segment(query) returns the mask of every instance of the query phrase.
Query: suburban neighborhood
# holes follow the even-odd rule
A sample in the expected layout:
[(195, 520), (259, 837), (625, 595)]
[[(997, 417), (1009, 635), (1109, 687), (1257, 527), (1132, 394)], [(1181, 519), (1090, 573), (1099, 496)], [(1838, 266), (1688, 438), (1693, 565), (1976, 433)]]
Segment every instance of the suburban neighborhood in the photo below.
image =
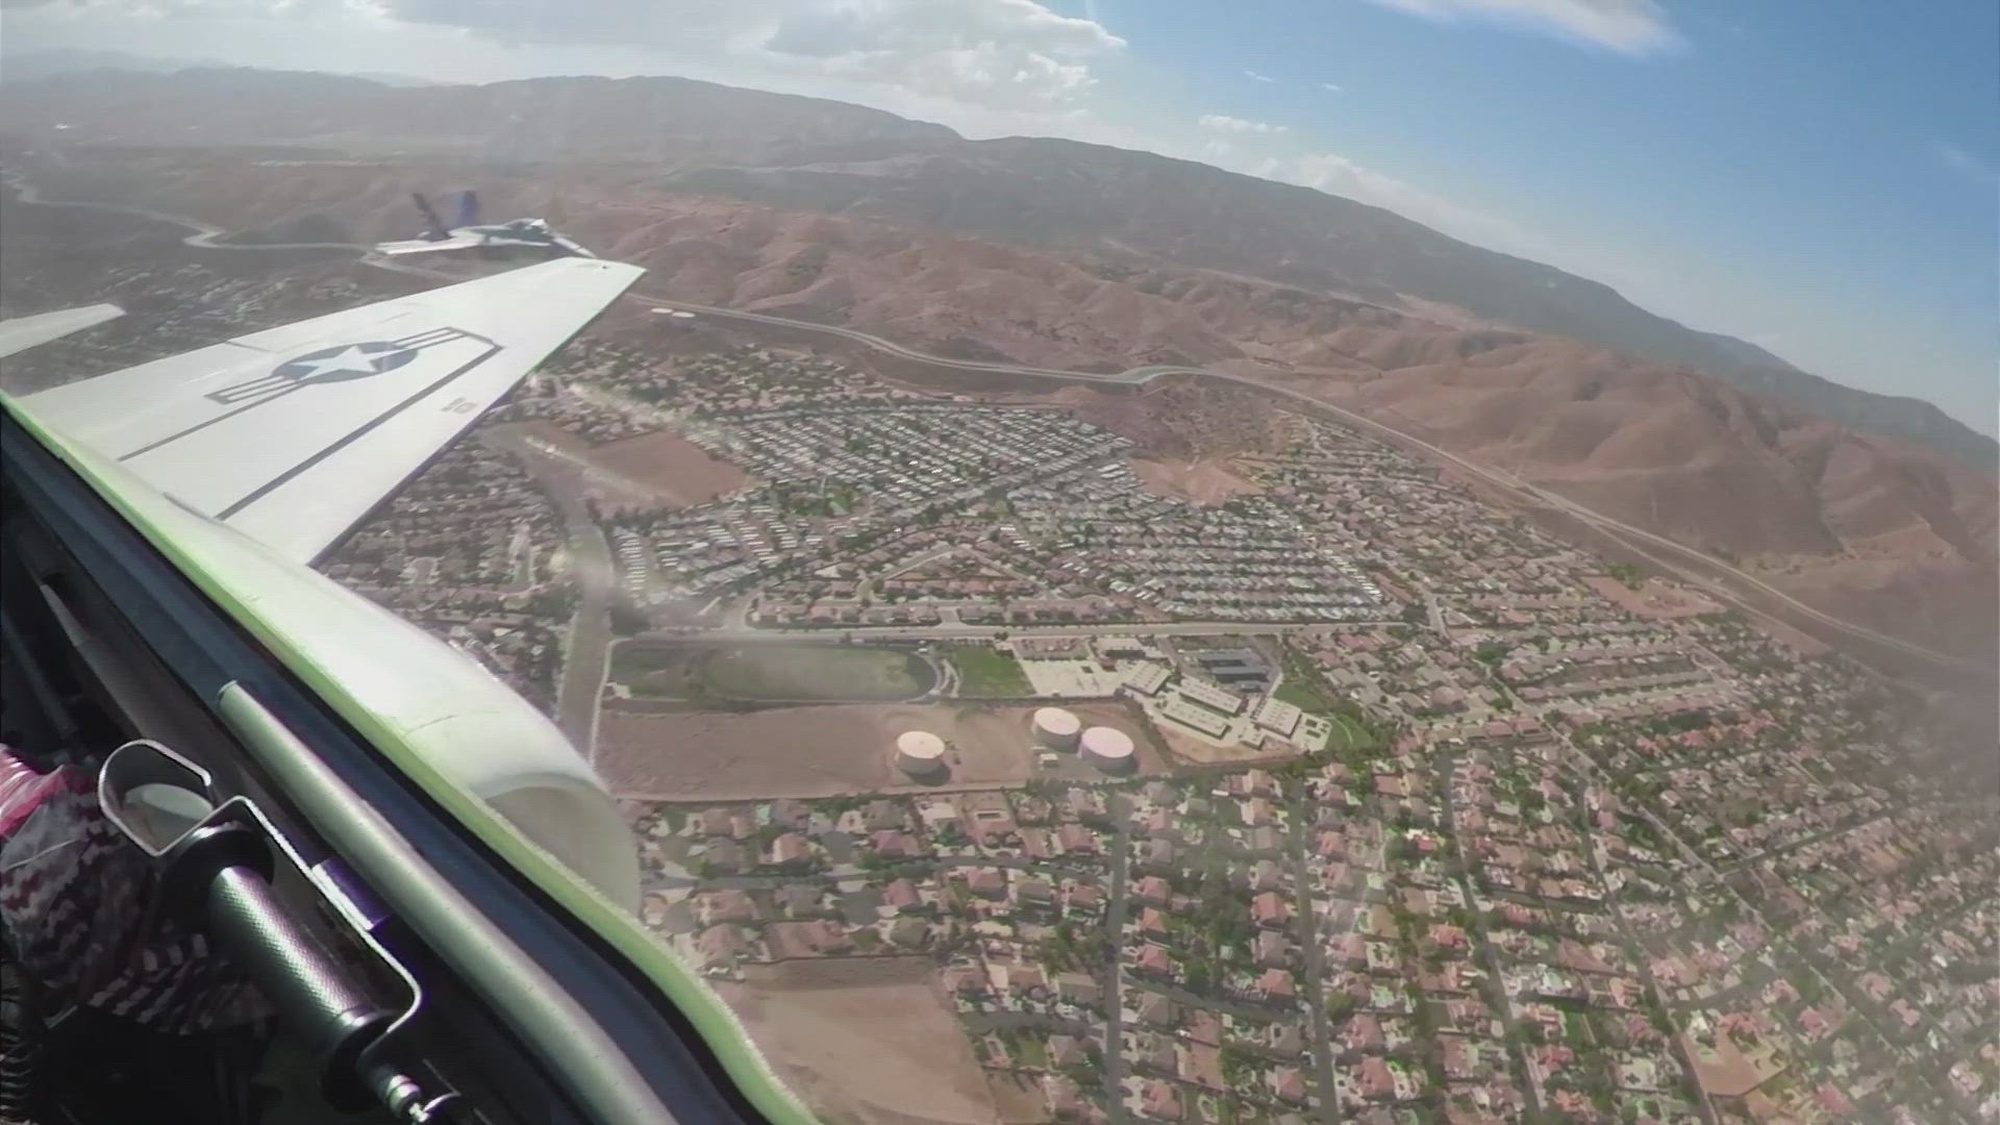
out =
[[(989, 395), (886, 381), (836, 357), (760, 346), (680, 351), (605, 332), (574, 344), (358, 530), (321, 568), (469, 654), (563, 724), (629, 809), (645, 872), (644, 924), (732, 1002), (786, 1075), (812, 1052), (779, 1034), (790, 1013), (848, 991), (905, 998), (907, 1009), (832, 1023), (856, 1051), (916, 1027), (906, 1053), (856, 1078), (886, 1089), (945, 1073), (971, 1076), (947, 1120), (1353, 1123), (2000, 1121), (2000, 1049), (1993, 1043), (1997, 795), (1955, 786), (1948, 753), (1926, 739), (1922, 700), (1784, 626), (1724, 608), (1694, 585), (1577, 548), (1416, 457), (1325, 418), (1280, 412), (1282, 440), (1175, 464), (1054, 395)], [(188, 333), (214, 332), (242, 287), (218, 277)], [(66, 342), (62, 359), (110, 367), (124, 354)], [(275, 294), (271, 310), (344, 294)]]

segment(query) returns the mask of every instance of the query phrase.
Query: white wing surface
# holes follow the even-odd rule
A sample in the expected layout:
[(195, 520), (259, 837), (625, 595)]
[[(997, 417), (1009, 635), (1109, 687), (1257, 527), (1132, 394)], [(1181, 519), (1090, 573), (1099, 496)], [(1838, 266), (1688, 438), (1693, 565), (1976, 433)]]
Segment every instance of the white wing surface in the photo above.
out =
[(644, 272), (638, 266), (571, 257), (239, 337), (231, 341), (26, 396), (17, 403), (43, 423), (116, 459), (178, 502), (228, 524), (300, 562), (314, 561), (547, 357), (585, 327)]
[(455, 233), (446, 238), (434, 240), (420, 239), (382, 243), (375, 246), (377, 252), (392, 256), (474, 248), (485, 244), (485, 239), (481, 235)]
[(0, 356), (7, 356), (123, 315), (123, 310), (111, 303), (63, 310), (0, 321)]

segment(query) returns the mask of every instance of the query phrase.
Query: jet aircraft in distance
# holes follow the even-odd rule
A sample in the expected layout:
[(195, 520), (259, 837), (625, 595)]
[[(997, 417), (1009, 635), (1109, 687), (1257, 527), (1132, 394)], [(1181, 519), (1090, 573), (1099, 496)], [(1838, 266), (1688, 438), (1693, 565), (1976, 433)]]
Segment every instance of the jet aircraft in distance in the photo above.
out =
[[(0, 1120), (258, 1125), (291, 1122), (688, 1124), (808, 1121), (706, 987), (639, 924), (640, 874), (634, 839), (607, 787), (553, 723), (463, 654), (313, 569), (313, 564), (634, 283), (641, 269), (603, 260), (562, 259), (283, 326), (0, 402), (0, 935)], [(103, 304), (0, 323), (0, 356), (119, 315)]]
[(481, 224), (479, 217), (479, 203), (476, 191), (467, 190), (460, 194), (456, 221), (447, 227), (424, 194), (412, 193), (413, 201), (426, 222), (423, 234), (418, 239), (380, 243), (374, 249), (384, 254), (397, 255), (471, 249), (533, 249), (556, 250), (580, 257), (596, 257), (589, 250), (553, 229), (544, 219), (522, 218), (495, 224)]

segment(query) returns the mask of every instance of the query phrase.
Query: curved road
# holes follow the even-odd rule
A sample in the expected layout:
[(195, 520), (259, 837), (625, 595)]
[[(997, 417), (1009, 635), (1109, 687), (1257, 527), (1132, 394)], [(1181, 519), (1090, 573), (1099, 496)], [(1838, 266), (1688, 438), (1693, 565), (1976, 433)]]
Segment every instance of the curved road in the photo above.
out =
[[(1169, 374), (1200, 375), (1286, 398), (1325, 411), (1354, 426), (1415, 447), (1490, 483), (1531, 497), (1583, 521), (1748, 613), (1765, 614), (1713, 580), (1689, 574), (1687, 562), (1678, 565), (1658, 558), (1626, 538), (1633, 538), (1690, 559), (1818, 624), (1941, 666), (2000, 679), (1995, 669), (1928, 648), (1824, 612), (1746, 572), (1661, 535), (1608, 516), (1500, 470), (1473, 461), (1383, 423), (1299, 391), (1274, 386), (1246, 376), (1185, 366), (1145, 366), (1110, 376), (1011, 363), (957, 359), (929, 354), (858, 330), (748, 311), (680, 302), (666, 296), (629, 291), (624, 299), (729, 319), (828, 334), (898, 358), (954, 370), (1137, 386)], [(34, 185), (10, 172), (5, 181), (19, 192), (21, 201), (54, 206), (93, 208), (162, 221), (196, 231), (183, 242), (204, 249), (240, 251), (304, 249), (343, 249), (360, 251), (364, 264), (416, 275), (451, 280), (452, 274), (389, 260), (372, 253), (372, 247), (345, 243), (231, 244), (214, 242), (224, 231), (194, 219), (132, 206), (42, 199)]]

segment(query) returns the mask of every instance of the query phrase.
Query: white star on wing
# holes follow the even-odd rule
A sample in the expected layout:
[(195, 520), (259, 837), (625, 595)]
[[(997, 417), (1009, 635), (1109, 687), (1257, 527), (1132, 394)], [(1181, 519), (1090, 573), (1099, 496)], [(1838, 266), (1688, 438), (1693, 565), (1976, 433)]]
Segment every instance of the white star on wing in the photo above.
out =
[(303, 359), (294, 361), (292, 366), (310, 370), (304, 378), (316, 378), (332, 373), (354, 372), (371, 374), (377, 371), (373, 356), (357, 345), (350, 345), (337, 354), (319, 359)]

